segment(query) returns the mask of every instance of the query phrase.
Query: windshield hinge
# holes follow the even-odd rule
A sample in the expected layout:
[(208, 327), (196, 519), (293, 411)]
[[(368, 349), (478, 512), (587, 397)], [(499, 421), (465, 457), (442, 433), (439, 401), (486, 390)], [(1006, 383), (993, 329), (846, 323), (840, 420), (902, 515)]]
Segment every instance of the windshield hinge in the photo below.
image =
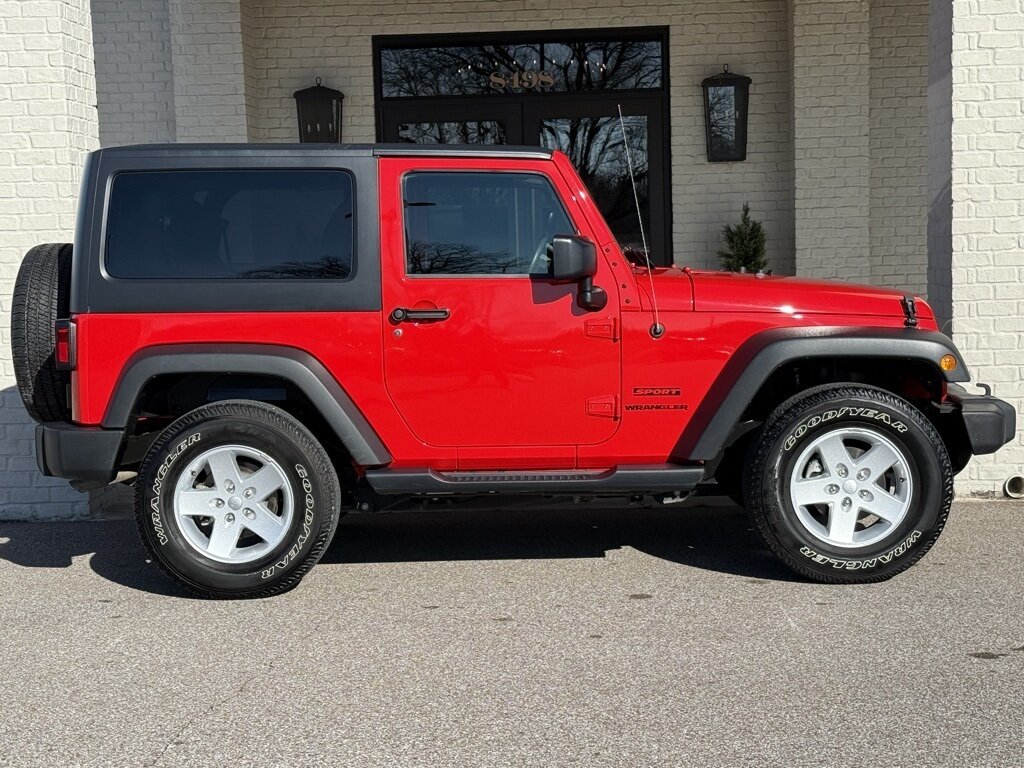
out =
[(901, 303), (905, 317), (904, 324), (907, 327), (917, 327), (918, 321), (915, 298), (910, 294), (906, 294), (901, 298)]

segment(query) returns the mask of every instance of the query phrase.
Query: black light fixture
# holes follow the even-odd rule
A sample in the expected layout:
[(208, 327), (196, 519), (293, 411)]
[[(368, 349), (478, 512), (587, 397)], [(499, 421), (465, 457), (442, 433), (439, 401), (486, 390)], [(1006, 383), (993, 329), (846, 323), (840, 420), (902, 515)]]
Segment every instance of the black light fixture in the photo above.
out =
[(317, 77), (314, 86), (296, 91), (293, 95), (296, 101), (300, 142), (329, 143), (339, 143), (341, 139), (342, 100), (344, 96), (341, 92), (321, 85), (321, 79)]
[(746, 160), (747, 126), (750, 78), (742, 75), (730, 73), (727, 64), (722, 72), (702, 80), (706, 122), (707, 156), (709, 162), (739, 161)]

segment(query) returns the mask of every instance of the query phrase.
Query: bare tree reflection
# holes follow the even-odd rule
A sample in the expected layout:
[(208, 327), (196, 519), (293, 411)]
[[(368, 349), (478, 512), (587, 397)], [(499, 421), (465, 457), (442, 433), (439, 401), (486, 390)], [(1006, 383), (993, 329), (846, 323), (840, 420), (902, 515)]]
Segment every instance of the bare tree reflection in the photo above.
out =
[(471, 144), (497, 145), (507, 143), (504, 124), (496, 121), (459, 121), (461, 122), (403, 123), (399, 125), (399, 140), (404, 143)]
[(280, 264), (242, 272), (239, 276), (243, 278), (259, 279), (268, 278), (315, 279), (345, 279), (351, 274), (351, 258), (341, 258), (336, 256), (324, 255), (318, 261), (308, 262), (284, 262)]
[(708, 113), (711, 148), (714, 153), (723, 156), (730, 156), (736, 152), (736, 118), (735, 89), (731, 86), (725, 87), (710, 87), (708, 91)]
[(661, 87), (661, 44), (656, 41), (603, 41), (599, 42), (579, 42), (567, 44), (546, 44), (542, 47), (544, 55), (545, 69), (555, 75), (557, 90), (576, 91), (636, 89)]
[(405, 48), (386, 48), (381, 51), (381, 72), (382, 94), (386, 98), (464, 95), (476, 95), (495, 92), (489, 77), (493, 72), (546, 71), (554, 77), (552, 91), (591, 91), (657, 88), (662, 85), (661, 41), (620, 41)]
[(518, 271), (513, 268), (516, 262), (508, 251), (485, 251), (469, 244), (445, 242), (431, 243), (416, 241), (410, 244), (407, 255), (407, 269), (409, 274), (513, 274)]
[[(626, 155), (626, 147), (618, 117), (585, 117), (581, 118), (545, 120), (542, 126), (542, 145), (566, 152), (596, 201), (609, 225), (623, 246), (641, 248), (642, 240)], [(633, 162), (637, 191), (645, 226), (648, 222), (649, 199), (648, 182), (647, 124), (644, 116), (627, 116), (623, 120)]]

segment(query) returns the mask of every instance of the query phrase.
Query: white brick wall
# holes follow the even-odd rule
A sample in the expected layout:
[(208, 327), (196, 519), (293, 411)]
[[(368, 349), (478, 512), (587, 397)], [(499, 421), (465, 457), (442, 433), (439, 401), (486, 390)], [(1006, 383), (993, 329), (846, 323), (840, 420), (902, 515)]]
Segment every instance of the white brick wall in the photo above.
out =
[(929, 0), (793, 0), (794, 140), (796, 232), (796, 262), (798, 273), (891, 286), (927, 295), (928, 127), (927, 98), (929, 47)]
[[(953, 0), (953, 69), (952, 178), (953, 222), (952, 290), (954, 338), (964, 355), (975, 379), (993, 384), (998, 395), (1012, 401), (1020, 414), (1024, 413), (1024, 183), (1024, 6), (1020, 0)], [(1024, 449), (1020, 431), (1015, 442), (994, 456), (974, 459), (958, 487), (969, 492), (994, 492), (1008, 475), (1024, 471)]]
[(245, 66), (242, 41), (241, 8), (239, 0), (168, 0), (174, 92), (176, 139), (183, 142), (246, 142), (248, 138), (248, 120), (246, 112)]
[(65, 482), (44, 479), (35, 467), (32, 426), (17, 394), (10, 354), (10, 300), (17, 270), (24, 252), (37, 243), (71, 241), (83, 154), (98, 145), (90, 16), (87, 0), (6, 0), (0, 3), (0, 351), (0, 473), (0, 519), (68, 516), (86, 513), (85, 497), (72, 491)]
[(100, 141), (103, 146), (149, 142), (174, 142), (176, 137), (173, 73), (170, 45), (170, 23), (167, 0), (92, 0), (92, 23), (95, 52)]
[(869, 43), (870, 20), (867, 0), (792, 0), (793, 58), (796, 268), (801, 274), (866, 282), (870, 281), (869, 251), (870, 176), (869, 155), (870, 78)]
[(870, 219), (870, 279), (871, 283), (927, 294), (928, 128), (927, 99), (929, 53), (929, 0), (872, 0), (870, 11)]
[[(293, 0), (283, 3), (261, 0), (252, 6), (252, 29), (246, 38), (254, 48), (256, 95), (255, 135), (262, 140), (296, 141), (294, 91), (313, 84), (315, 75), (344, 93), (343, 137), (347, 141), (375, 140), (371, 36), (377, 34), (482, 32), (500, 30), (547, 30), (561, 28), (666, 25), (670, 28), (670, 62), (674, 248), (677, 262), (716, 269), (721, 225), (738, 219), (743, 202), (749, 202), (754, 214), (768, 229), (770, 264), (779, 272), (792, 273), (793, 223), (792, 148), (790, 129), (788, 23), (785, 0), (695, 0), (674, 3), (640, 0), (630, 3), (540, 0), (501, 3), (459, 2), (353, 2), (349, 0)], [(706, 162), (701, 81), (727, 63), (732, 70), (752, 77), (749, 150), (747, 162), (711, 165)]]

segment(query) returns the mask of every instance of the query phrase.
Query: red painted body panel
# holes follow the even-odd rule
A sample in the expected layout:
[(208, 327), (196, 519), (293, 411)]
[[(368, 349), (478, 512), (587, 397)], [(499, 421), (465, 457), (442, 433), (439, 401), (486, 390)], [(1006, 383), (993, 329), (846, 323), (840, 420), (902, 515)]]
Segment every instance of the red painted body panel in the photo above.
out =
[[(664, 311), (692, 309), (703, 313), (771, 313), (790, 316), (797, 320), (810, 315), (837, 315), (904, 319), (901, 301), (907, 292), (854, 284), (781, 276), (761, 276), (723, 272), (706, 272), (670, 267), (655, 269), (653, 274), (654, 290), (660, 310)], [(646, 270), (637, 269), (635, 273), (644, 309), (652, 309), (651, 286)], [(934, 329), (934, 315), (929, 305), (923, 299), (916, 299), (916, 306), (922, 328)]]
[[(383, 312), (304, 313), (84, 314), (77, 316), (77, 368), (72, 377), (74, 419), (80, 424), (99, 425), (125, 365), (140, 349), (169, 344), (261, 343), (299, 348), (322, 362), (372, 425), (400, 467), (487, 469), (600, 467), (669, 461), (673, 449), (707, 391), (735, 350), (754, 334), (773, 328), (805, 325), (903, 327), (899, 292), (834, 283), (658, 268), (653, 275), (629, 265), (568, 160), (557, 152), (552, 162), (478, 158), (380, 159), (380, 218)], [(405, 277), (400, 177), (413, 168), (442, 168), (535, 171), (551, 177), (579, 231), (597, 244), (601, 255), (595, 284), (608, 291), (609, 305), (601, 312), (584, 312), (575, 305), (576, 286), (557, 286), (523, 277)], [(447, 307), (452, 314), (446, 322), (393, 324), (386, 316), (396, 307)], [(665, 336), (652, 339), (652, 276)], [(922, 329), (936, 328), (930, 307), (918, 301)]]
[[(778, 312), (795, 316), (812, 314), (889, 316), (902, 319), (904, 315), (900, 301), (906, 292), (850, 283), (780, 276), (765, 276), (720, 272), (693, 272), (691, 276), (693, 283), (695, 310), (703, 312)], [(918, 314), (921, 319), (934, 319), (931, 310), (924, 301), (918, 301)]]
[[(805, 316), (801, 319), (776, 313), (738, 313), (722, 315), (696, 312), (662, 312), (660, 319), (666, 330), (664, 336), (654, 340), (650, 335), (651, 313), (623, 314), (623, 399), (622, 424), (614, 439), (600, 446), (579, 447), (579, 467), (602, 467), (628, 460), (639, 463), (668, 461), (673, 449), (705, 395), (737, 348), (757, 333), (774, 328), (814, 325), (846, 325), (902, 328), (902, 318), (867, 322), (864, 317), (836, 315)], [(680, 394), (656, 392), (677, 389)]]
[[(667, 333), (656, 341), (649, 336), (650, 313), (622, 313), (621, 338), (622, 370), (620, 419), (611, 423), (613, 434), (603, 442), (590, 445), (510, 445), (506, 447), (442, 447), (426, 444), (411, 431), (381, 384), (384, 376), (381, 349), (382, 317), (377, 313), (285, 313), (279, 314), (79, 315), (79, 366), (74, 376), (79, 408), (76, 420), (84, 424), (100, 424), (121, 371), (136, 351), (157, 345), (190, 343), (262, 343), (301, 348), (324, 364), (370, 421), (395, 458), (395, 466), (433, 466), (439, 469), (463, 468), (606, 467), (621, 463), (665, 462), (700, 401), (734, 351), (753, 334), (770, 328), (811, 324), (866, 326), (861, 316), (825, 315), (801, 318), (769, 313), (736, 313), (725, 316), (691, 312), (662, 313)], [(515, 420), (530, 417), (530, 402), (523, 411), (509, 406), (496, 415), (491, 427), (503, 428)], [(637, 389), (680, 389), (679, 396), (635, 395)], [(897, 328), (903, 324), (897, 317), (871, 324)], [(542, 390), (546, 380), (535, 374), (533, 385)], [(458, 412), (459, 391), (448, 392)], [(442, 410), (447, 404), (439, 399), (436, 406)]]
[(619, 425), (613, 414), (591, 416), (592, 404), (618, 397), (620, 386), (620, 354), (618, 341), (587, 335), (587, 324), (617, 321), (619, 300), (610, 264), (601, 258), (595, 282), (609, 292), (609, 308), (591, 314), (575, 304), (576, 286), (539, 282), (526, 275), (462, 276), (405, 275), (404, 228), (401, 224), (403, 175), (416, 170), (466, 170), (535, 172), (551, 178), (580, 234), (594, 240), (598, 237), (562, 179), (547, 162), (452, 158), (440, 159), (395, 158), (380, 161), (381, 260), (385, 277), (382, 290), (385, 316), (395, 308), (448, 308), (450, 316), (444, 321), (394, 324), (383, 336), (386, 388), (415, 437), (430, 445), (471, 448), (496, 446), (521, 447), (559, 446), (600, 443), (611, 437)]
[(420, 466), (438, 461), (437, 468), (455, 469), (455, 449), (427, 447), (412, 436), (384, 390), (381, 348), (382, 320), (380, 312), (353, 312), (349, 313), (276, 313), (114, 314), (84, 314), (78, 316), (79, 365), (73, 377), (77, 384), (79, 399), (78, 422), (85, 424), (100, 424), (120, 374), (133, 354), (143, 349), (166, 344), (239, 343), (277, 344), (306, 351), (331, 371), (347, 394), (362, 410), (396, 459), (395, 466)]

